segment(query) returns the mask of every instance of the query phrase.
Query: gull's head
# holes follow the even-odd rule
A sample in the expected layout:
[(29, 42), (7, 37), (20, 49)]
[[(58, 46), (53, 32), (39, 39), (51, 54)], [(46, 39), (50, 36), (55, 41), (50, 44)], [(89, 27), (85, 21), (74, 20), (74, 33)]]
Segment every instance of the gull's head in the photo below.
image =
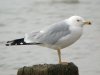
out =
[(91, 22), (86, 20), (83, 18), (79, 16), (73, 16), (69, 18), (68, 21), (70, 25), (78, 26), (83, 27), (85, 25), (91, 25)]

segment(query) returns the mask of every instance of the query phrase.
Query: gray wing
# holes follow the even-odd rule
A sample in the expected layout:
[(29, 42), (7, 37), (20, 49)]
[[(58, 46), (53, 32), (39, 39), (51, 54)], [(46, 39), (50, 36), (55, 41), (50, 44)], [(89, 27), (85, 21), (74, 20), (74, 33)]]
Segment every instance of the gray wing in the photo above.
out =
[(69, 26), (65, 21), (63, 21), (58, 23), (57, 23), (53, 25), (49, 26), (46, 28), (45, 28), (39, 32), (38, 32), (35, 34), (31, 33), (30, 38), (29, 39), (33, 42), (41, 43), (46, 44), (54, 44), (61, 38), (69, 34), (70, 33)]
[(26, 33), (24, 39), (25, 42), (28, 43), (32, 43), (36, 41), (33, 41), (35, 36), (39, 34), (41, 32), (33, 32), (29, 33)]

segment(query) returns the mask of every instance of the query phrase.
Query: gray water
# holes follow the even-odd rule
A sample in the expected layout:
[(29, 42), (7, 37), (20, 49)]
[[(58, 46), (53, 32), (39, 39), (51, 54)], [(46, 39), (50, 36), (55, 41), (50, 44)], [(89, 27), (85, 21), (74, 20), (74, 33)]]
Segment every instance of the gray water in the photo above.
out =
[[(90, 26), (85, 26), (83, 36), (74, 44), (73, 45), (62, 50), (62, 61), (73, 62), (78, 66), (80, 75), (100, 75), (100, 0), (0, 0), (0, 40), (1, 44), (4, 41), (10, 40), (23, 37), (25, 33), (35, 30), (35, 31), (40, 29), (44, 27), (60, 21), (65, 19), (73, 15), (79, 15), (83, 17), (92, 21), (92, 25)], [(37, 46), (16, 46), (8, 47), (4, 46), (4, 45), (0, 45), (0, 75), (16, 75), (18, 68), (25, 66), (30, 66), (36, 64), (51, 63), (53, 64), (58, 62), (57, 52), (54, 50), (43, 47)]]

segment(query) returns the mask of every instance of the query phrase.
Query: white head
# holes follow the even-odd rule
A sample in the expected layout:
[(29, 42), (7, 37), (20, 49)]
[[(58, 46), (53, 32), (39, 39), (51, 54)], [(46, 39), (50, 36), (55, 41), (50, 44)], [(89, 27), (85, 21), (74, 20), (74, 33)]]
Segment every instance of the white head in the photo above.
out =
[(71, 26), (72, 25), (83, 27), (83, 25), (87, 25), (85, 24), (90, 25), (91, 25), (91, 22), (89, 21), (87, 21), (83, 18), (79, 16), (73, 16), (69, 18), (68, 17), (68, 22)]

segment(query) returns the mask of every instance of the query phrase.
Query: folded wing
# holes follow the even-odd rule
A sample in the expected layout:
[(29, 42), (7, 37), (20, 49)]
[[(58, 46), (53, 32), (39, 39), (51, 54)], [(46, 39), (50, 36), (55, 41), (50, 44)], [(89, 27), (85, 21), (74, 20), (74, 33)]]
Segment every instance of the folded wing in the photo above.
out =
[(60, 39), (65, 36), (67, 36), (70, 32), (69, 25), (64, 21), (57, 23), (53, 25), (49, 26), (46, 28), (45, 28), (42, 30), (38, 32), (32, 32), (25, 35), (24, 41), (28, 43), (32, 43), (37, 42), (35, 43), (49, 44), (54, 44)]

